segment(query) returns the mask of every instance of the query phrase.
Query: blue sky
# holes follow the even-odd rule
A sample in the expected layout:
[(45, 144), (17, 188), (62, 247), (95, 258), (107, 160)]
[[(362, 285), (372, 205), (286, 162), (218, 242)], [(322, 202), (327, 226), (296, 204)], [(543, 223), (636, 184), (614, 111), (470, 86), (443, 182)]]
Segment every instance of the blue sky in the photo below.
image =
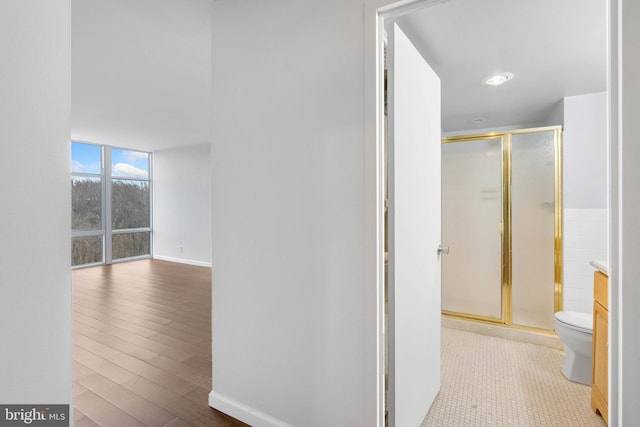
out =
[[(112, 148), (112, 174), (114, 177), (133, 178), (149, 178), (149, 153), (116, 148)], [(72, 172), (97, 174), (101, 174), (101, 146), (76, 142), (72, 142), (71, 151)]]
[(112, 175), (119, 177), (142, 178), (149, 178), (149, 153), (113, 148), (112, 149)]
[(101, 146), (72, 142), (71, 150), (72, 156), (71, 160), (72, 162), (72, 172), (101, 174)]

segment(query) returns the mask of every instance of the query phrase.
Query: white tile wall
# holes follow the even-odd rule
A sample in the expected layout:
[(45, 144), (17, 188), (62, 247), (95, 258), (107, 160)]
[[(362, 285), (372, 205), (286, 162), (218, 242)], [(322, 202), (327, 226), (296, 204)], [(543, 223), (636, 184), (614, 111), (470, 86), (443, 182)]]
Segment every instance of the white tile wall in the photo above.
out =
[(607, 238), (607, 209), (564, 209), (564, 217), (563, 240), (564, 250), (563, 257), (564, 261), (563, 278), (563, 310), (591, 313), (593, 309), (593, 276), (594, 268), (589, 265), (589, 261), (593, 259), (607, 261), (608, 257)]

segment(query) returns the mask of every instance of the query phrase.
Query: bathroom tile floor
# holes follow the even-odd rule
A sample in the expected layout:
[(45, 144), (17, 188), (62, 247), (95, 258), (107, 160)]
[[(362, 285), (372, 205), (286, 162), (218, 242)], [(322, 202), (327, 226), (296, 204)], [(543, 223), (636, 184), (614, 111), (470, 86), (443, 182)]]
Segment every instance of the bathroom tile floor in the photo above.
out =
[(509, 427), (580, 426), (606, 426), (604, 420), (592, 411), (590, 405), (590, 387), (566, 380), (561, 373), (563, 352), (553, 348), (443, 327), (442, 332), (442, 383), (441, 390), (428, 414), (422, 423), (422, 427), (502, 426)]

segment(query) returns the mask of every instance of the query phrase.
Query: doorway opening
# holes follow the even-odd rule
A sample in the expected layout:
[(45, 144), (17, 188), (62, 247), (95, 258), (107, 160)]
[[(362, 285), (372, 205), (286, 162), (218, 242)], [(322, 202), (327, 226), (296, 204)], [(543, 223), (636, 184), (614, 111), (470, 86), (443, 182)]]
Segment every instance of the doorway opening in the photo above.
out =
[[(383, 137), (387, 130), (393, 128), (394, 122), (390, 119), (387, 127), (383, 104), (386, 99), (383, 95), (385, 87), (383, 60), (386, 56), (391, 56), (388, 51), (384, 52), (384, 29), (388, 28), (389, 22), (398, 22), (402, 24), (405, 17), (409, 16), (415, 12), (429, 11), (439, 12), (435, 6), (448, 5), (470, 5), (465, 1), (427, 1), (404, 2), (384, 8), (378, 10), (377, 67), (377, 79), (378, 97), (377, 114), (378, 120), (377, 125), (378, 137), (376, 149), (377, 155), (378, 180), (377, 191), (377, 209), (379, 221), (378, 236), (380, 243), (377, 255), (379, 270), (379, 295), (384, 303), (379, 306), (381, 325), (380, 346), (383, 350), (381, 367), (386, 367), (395, 344), (391, 338), (393, 326), (389, 327), (387, 313), (392, 317), (394, 308), (392, 303), (385, 298), (394, 290), (387, 288), (392, 262), (389, 254), (389, 271), (386, 270), (388, 252), (386, 234), (392, 225), (384, 223), (387, 219), (387, 207), (392, 210), (392, 203), (387, 204), (388, 200), (386, 191), (387, 177), (386, 173), (387, 159)], [(563, 293), (562, 288), (562, 260), (557, 258), (561, 255), (562, 241), (556, 237), (557, 230), (561, 230), (562, 220), (562, 211), (556, 214), (556, 205), (559, 209), (562, 205), (554, 202), (551, 206), (549, 201), (545, 202), (544, 208), (553, 210), (554, 223), (553, 278), (552, 301), (551, 305), (554, 311), (562, 308)], [(523, 129), (546, 126), (550, 123), (538, 117), (529, 122), (514, 122), (508, 125), (494, 127), (499, 130), (516, 128)], [(383, 372), (390, 374), (383, 377), (387, 379), (382, 390), (385, 394), (394, 380), (392, 369), (388, 368)], [(506, 317), (500, 305), (500, 321), (506, 323), (503, 319), (507, 319), (512, 323), (520, 323), (519, 319), (514, 322), (513, 313)], [(429, 64), (436, 55), (426, 49), (421, 49)], [(459, 35), (463, 35), (466, 31), (460, 31), (461, 26), (453, 26)], [(391, 400), (383, 394), (381, 401), (386, 405)], [(406, 34), (413, 40), (415, 32), (409, 29)], [(479, 128), (478, 133), (488, 132), (491, 127)], [(472, 60), (472, 49), (469, 47), (469, 57), (466, 61)], [(505, 290), (503, 285), (499, 292), (500, 298)], [(391, 415), (388, 420), (389, 425), (394, 425)], [(457, 13), (451, 13), (451, 17), (454, 21)], [(498, 224), (492, 228), (498, 232)], [(443, 85), (443, 92), (448, 91)], [(460, 99), (467, 100), (467, 96)], [(443, 134), (447, 133), (443, 127)], [(499, 283), (503, 283), (501, 276)], [(399, 25), (404, 30), (405, 26)], [(389, 173), (390, 178), (394, 173)], [(387, 301), (389, 304), (387, 312)], [(603, 54), (605, 49), (603, 45)]]

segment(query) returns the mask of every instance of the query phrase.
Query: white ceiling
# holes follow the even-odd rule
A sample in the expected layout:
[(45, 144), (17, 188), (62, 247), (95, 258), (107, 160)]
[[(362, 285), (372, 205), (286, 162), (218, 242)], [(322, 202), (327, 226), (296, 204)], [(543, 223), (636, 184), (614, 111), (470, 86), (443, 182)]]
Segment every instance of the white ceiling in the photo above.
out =
[[(606, 0), (452, 0), (432, 7), (425, 8), (401, 19), (399, 23), (442, 79), (442, 125), (445, 132), (492, 128), (506, 126), (543, 124), (553, 109), (563, 97), (606, 91)], [(498, 88), (480, 84), (484, 78), (495, 72), (512, 72), (516, 77)], [(475, 124), (470, 121), (477, 117), (485, 118), (483, 123)]]
[(145, 150), (153, 150), (206, 143), (211, 140), (211, 11), (210, 0), (72, 0), (72, 139)]
[[(452, 0), (421, 10), (401, 19), (400, 23), (442, 79), (443, 97), (443, 130), (457, 131), (542, 123), (559, 100), (566, 96), (606, 91), (606, 2), (602, 0)], [(72, 0), (72, 139), (145, 150), (154, 150), (207, 143), (211, 138), (211, 0)], [(501, 87), (490, 87), (479, 84), (482, 79), (497, 70), (515, 73), (515, 78)], [(481, 125), (470, 122), (476, 116), (486, 119)]]

